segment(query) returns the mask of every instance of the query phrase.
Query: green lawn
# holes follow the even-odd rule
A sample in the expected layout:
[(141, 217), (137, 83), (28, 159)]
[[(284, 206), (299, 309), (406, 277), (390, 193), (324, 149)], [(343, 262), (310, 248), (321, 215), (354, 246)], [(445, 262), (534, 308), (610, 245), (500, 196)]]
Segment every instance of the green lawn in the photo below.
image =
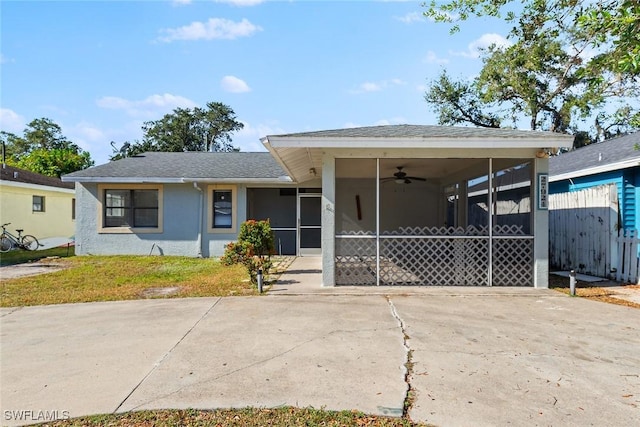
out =
[[(4, 307), (85, 302), (124, 300), (159, 297), (199, 297), (212, 296), (255, 295), (258, 291), (249, 283), (246, 270), (240, 265), (225, 267), (215, 258), (201, 259), (197, 258), (162, 256), (74, 256), (66, 258), (55, 259), (51, 261), (64, 267), (61, 271), (40, 275), (2, 281), (0, 299), (0, 306)], [(172, 288), (169, 294), (158, 292), (167, 288)]]
[(340, 427), (344, 426), (399, 427), (427, 426), (426, 424), (416, 423), (406, 419), (398, 418), (371, 416), (355, 411), (328, 411), (309, 408), (301, 408), (283, 407), (275, 409), (266, 409), (252, 408), (209, 411), (181, 410), (147, 411), (91, 416), (76, 419), (52, 422), (48, 422), (47, 426), (55, 427), (78, 426), (106, 426), (113, 427), (136, 426), (244, 426), (321, 426)]

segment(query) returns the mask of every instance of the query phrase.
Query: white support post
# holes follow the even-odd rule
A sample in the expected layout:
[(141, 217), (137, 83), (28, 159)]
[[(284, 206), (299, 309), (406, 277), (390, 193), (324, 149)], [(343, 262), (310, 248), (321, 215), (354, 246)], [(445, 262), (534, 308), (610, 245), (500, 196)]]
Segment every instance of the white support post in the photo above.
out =
[(540, 209), (540, 188), (539, 175), (548, 175), (548, 158), (536, 158), (533, 165), (532, 184), (531, 203), (533, 218), (534, 248), (533, 253), (534, 260), (533, 271), (535, 288), (548, 288), (549, 262), (549, 220), (548, 209), (544, 208)]
[(488, 192), (487, 196), (488, 218), (488, 267), (487, 286), (492, 286), (493, 260), (493, 223), (494, 219), (493, 186), (493, 163), (492, 158), (489, 158), (488, 167), (488, 177), (487, 188)]
[(322, 247), (322, 286), (329, 287), (335, 286), (335, 158), (331, 155), (325, 153), (322, 157), (322, 203), (321, 207), (322, 215), (321, 241)]
[(380, 286), (380, 225), (380, 159), (376, 157), (376, 285)]

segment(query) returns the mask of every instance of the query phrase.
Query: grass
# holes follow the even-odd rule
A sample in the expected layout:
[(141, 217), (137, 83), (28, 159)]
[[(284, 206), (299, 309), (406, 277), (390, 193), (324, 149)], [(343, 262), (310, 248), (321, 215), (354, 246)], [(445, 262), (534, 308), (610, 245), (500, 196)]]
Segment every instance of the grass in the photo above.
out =
[(283, 407), (271, 409), (250, 408), (206, 411), (192, 410), (166, 410), (131, 412), (127, 413), (90, 416), (46, 423), (47, 426), (57, 427), (78, 426), (107, 426), (111, 427), (140, 426), (231, 426), (327, 426), (397, 427), (426, 426), (426, 424), (416, 423), (406, 419), (378, 416), (371, 416), (355, 411), (327, 411), (323, 409)]
[(49, 257), (69, 257), (75, 255), (74, 246), (65, 247), (60, 247), (43, 250), (34, 251), (14, 250), (4, 253), (0, 253), (0, 266), (6, 266), (19, 264), (36, 261)]
[[(6, 307), (103, 301), (127, 300), (154, 297), (198, 297), (213, 296), (254, 295), (258, 292), (248, 281), (246, 270), (241, 266), (224, 267), (214, 258), (205, 259), (163, 256), (83, 256), (57, 259), (54, 263), (62, 265), (62, 270), (46, 274), (6, 280), (2, 280), (2, 287), (0, 297), (0, 306)], [(167, 295), (153, 291), (164, 288), (175, 288), (173, 292)]]

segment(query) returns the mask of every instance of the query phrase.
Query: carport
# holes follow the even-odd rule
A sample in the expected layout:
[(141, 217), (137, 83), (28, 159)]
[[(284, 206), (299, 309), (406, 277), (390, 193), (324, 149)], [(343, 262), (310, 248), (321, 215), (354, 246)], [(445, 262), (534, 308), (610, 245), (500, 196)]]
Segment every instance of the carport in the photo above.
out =
[(548, 287), (548, 217), (547, 212), (548, 152), (554, 148), (572, 146), (573, 137), (553, 133), (512, 130), (408, 125), (397, 125), (334, 130), (265, 137), (263, 143), (299, 185), (320, 176), (322, 180), (321, 229), (323, 285), (514, 286)]

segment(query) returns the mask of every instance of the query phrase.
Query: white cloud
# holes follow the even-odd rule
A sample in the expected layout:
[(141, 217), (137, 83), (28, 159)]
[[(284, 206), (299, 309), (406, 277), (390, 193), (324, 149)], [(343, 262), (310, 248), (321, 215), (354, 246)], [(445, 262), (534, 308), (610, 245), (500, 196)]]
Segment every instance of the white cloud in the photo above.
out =
[(156, 118), (160, 114), (165, 114), (179, 107), (186, 108), (192, 108), (196, 106), (196, 103), (184, 97), (165, 93), (161, 95), (158, 94), (152, 95), (142, 100), (134, 101), (118, 97), (108, 96), (99, 99), (95, 102), (99, 107), (117, 110), (124, 110), (130, 117), (147, 118)]
[(436, 53), (432, 51), (428, 51), (426, 55), (423, 60), (423, 62), (431, 64), (436, 64), (441, 65), (448, 64), (449, 60), (445, 58), (442, 58), (438, 57)]
[(451, 52), (452, 55), (461, 56), (469, 58), (479, 58), (482, 51), (493, 45), (499, 48), (511, 47), (512, 43), (504, 37), (495, 33), (487, 33), (470, 43), (467, 51), (457, 52)]
[(406, 124), (407, 122), (406, 118), (402, 117), (392, 117), (394, 118), (386, 119), (381, 119), (375, 122), (373, 126), (384, 126), (398, 124)]
[(406, 118), (402, 117), (394, 117), (387, 119), (380, 119), (372, 123), (368, 124), (362, 124), (351, 122), (347, 122), (343, 124), (343, 128), (355, 128), (369, 126), (384, 126), (398, 124), (406, 124), (407, 122)]
[(241, 79), (234, 76), (227, 75), (223, 77), (221, 81), (221, 88), (227, 92), (236, 93), (243, 93), (250, 92), (251, 90), (247, 83)]
[(426, 18), (425, 17), (422, 13), (418, 12), (410, 12), (412, 13), (408, 13), (403, 16), (395, 16), (394, 18), (397, 20), (402, 22), (406, 24), (411, 24), (417, 22), (426, 22)]
[(173, 0), (172, 3), (175, 6), (182, 6), (187, 5), (192, 3), (192, 0)]
[(397, 78), (392, 79), (379, 81), (377, 82), (365, 82), (361, 84), (356, 88), (349, 91), (350, 93), (355, 94), (367, 93), (371, 92), (375, 92), (383, 90), (393, 86), (405, 85), (407, 83)]
[[(442, 15), (446, 16), (449, 21), (451, 22), (455, 22), (459, 21), (460, 17), (460, 15), (456, 13), (452, 13), (447, 11), (440, 11), (439, 13)], [(431, 17), (428, 18), (428, 19), (433, 22), (435, 22), (435, 19)]]
[(81, 122), (73, 126), (61, 126), (63, 129), (63, 134), (83, 149), (83, 150), (88, 151), (93, 155), (94, 152), (99, 152), (103, 145), (107, 147), (109, 141), (107, 135), (101, 130), (93, 124), (86, 122)]
[(0, 130), (7, 132), (14, 133), (21, 133), (24, 129), (26, 125), (25, 118), (10, 109), (4, 108), (0, 108)]
[(0, 64), (6, 64), (15, 62), (14, 59), (6, 57), (4, 54), (0, 53)]
[(177, 40), (202, 40), (225, 39), (231, 40), (240, 37), (248, 37), (263, 29), (253, 24), (245, 18), (238, 22), (220, 18), (211, 18), (206, 22), (195, 21), (188, 25), (176, 28), (163, 29), (161, 32), (167, 34), (158, 38), (159, 41), (166, 42), (171, 42)]
[(288, 132), (280, 127), (279, 127), (277, 123), (264, 123), (253, 126), (247, 122), (241, 122), (244, 124), (244, 128), (232, 135), (232, 144), (239, 147), (241, 151), (247, 152), (266, 151), (266, 149), (259, 139), (269, 135), (287, 134)]
[(360, 85), (360, 90), (363, 92), (372, 92), (379, 91), (383, 88), (378, 83), (370, 82), (365, 82)]
[(220, 3), (225, 3), (241, 7), (252, 6), (257, 5), (264, 2), (264, 0), (215, 0), (215, 2)]

